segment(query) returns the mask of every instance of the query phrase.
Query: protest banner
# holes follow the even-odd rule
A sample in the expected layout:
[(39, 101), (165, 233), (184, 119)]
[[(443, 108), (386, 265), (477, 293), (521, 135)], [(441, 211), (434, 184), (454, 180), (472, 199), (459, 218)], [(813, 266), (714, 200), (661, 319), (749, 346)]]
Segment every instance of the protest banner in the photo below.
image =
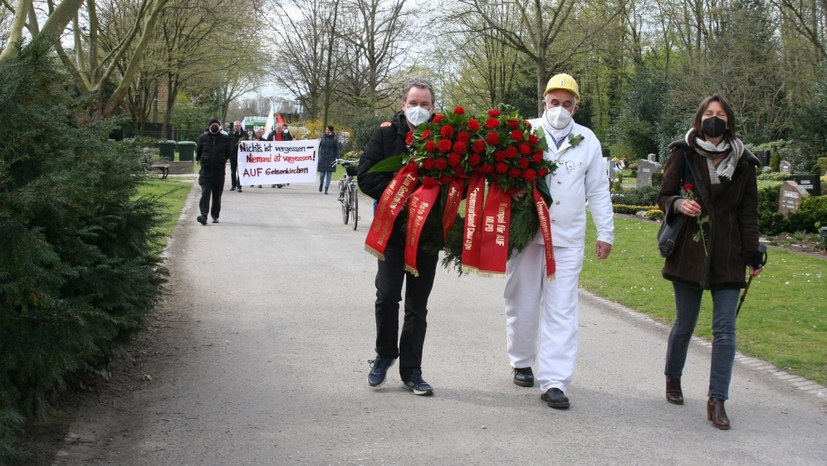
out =
[(320, 140), (312, 140), (276, 141), (243, 141), (239, 142), (238, 161), (238, 172), (241, 185), (282, 184), (308, 182), (316, 182), (318, 149)]

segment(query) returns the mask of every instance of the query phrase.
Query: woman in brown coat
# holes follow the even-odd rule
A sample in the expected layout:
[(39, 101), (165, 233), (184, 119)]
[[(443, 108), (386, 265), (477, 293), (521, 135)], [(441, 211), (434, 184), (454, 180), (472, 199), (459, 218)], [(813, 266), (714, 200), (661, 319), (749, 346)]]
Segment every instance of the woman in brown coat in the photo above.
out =
[(727, 398), (735, 352), (735, 334), (736, 312), (740, 289), (744, 287), (747, 267), (751, 276), (758, 275), (762, 269), (759, 247), (756, 168), (761, 165), (736, 136), (734, 115), (730, 106), (722, 97), (716, 95), (707, 98), (702, 102), (684, 139), (670, 144), (672, 152), (664, 167), (664, 177), (658, 200), (659, 207), (666, 213), (666, 222), (678, 215), (688, 216), (684, 232), (678, 240), (675, 252), (666, 260), (662, 273), (663, 277), (673, 282), (676, 310), (676, 319), (669, 335), (665, 368), (667, 401), (674, 404), (684, 404), (680, 381), (690, 340), (697, 322), (703, 290), (711, 290), (713, 305), (713, 335), (710, 378), (707, 408), (708, 418), (718, 429), (729, 429), (730, 423), (724, 408), (724, 402)]

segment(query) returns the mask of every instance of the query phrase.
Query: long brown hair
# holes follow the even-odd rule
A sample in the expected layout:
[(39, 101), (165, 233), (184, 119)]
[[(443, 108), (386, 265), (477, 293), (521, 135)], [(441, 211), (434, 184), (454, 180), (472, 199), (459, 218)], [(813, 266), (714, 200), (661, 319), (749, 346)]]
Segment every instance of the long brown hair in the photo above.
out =
[(702, 101), (693, 119), (692, 126), (696, 133), (702, 133), (702, 118), (704, 113), (707, 109), (711, 102), (719, 102), (719, 103), (727, 116), (727, 129), (724, 134), (732, 138), (736, 138), (736, 123), (734, 113), (731, 106), (726, 99), (721, 96), (716, 94), (708, 97)]

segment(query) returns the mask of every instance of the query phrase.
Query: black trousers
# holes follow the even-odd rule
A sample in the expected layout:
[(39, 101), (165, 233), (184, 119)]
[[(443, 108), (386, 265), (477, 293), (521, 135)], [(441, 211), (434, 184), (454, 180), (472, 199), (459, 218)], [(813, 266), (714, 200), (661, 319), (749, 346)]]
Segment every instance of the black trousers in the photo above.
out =
[[(375, 315), (377, 332), (376, 343), (376, 354), (385, 357), (399, 357), (399, 372), (403, 378), (407, 377), (411, 370), (421, 368), (424, 341), (427, 327), (427, 304), (433, 283), (439, 255), (419, 251), (417, 258), (418, 278), (404, 270), (404, 243), (392, 242), (386, 248), (384, 261), (378, 261), (378, 270), (375, 281), (376, 289)], [(405, 283), (404, 317), (401, 336), (398, 331), (399, 323), (399, 308), (403, 283)]]
[(237, 167), (238, 169), (237, 163), (238, 162), (234, 162), (231, 158), (230, 168), (231, 176), (231, 187), (237, 188), (241, 188), (240, 181), (238, 176)]
[[(202, 173), (199, 177), (199, 184), (202, 191), (199, 206), (201, 216), (207, 217), (208, 211), (213, 219), (219, 218), (221, 207), (221, 199), (225, 178), (223, 173), (219, 174), (206, 175)], [(210, 202), (212, 196), (212, 205), (210, 208)]]

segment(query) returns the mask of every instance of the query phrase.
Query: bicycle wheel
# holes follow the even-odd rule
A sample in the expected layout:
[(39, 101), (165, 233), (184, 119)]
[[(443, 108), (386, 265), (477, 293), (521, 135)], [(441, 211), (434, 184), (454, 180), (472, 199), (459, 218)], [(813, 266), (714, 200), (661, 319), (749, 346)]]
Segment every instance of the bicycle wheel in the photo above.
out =
[(344, 225), (348, 224), (350, 207), (349, 192), (346, 185), (342, 187), (342, 192), (343, 198), (341, 199), (342, 215)]
[(357, 228), (359, 216), (358, 215), (358, 189), (355, 183), (350, 185), (349, 193), (350, 191), (350, 207), (352, 219), (353, 227), (354, 232)]

